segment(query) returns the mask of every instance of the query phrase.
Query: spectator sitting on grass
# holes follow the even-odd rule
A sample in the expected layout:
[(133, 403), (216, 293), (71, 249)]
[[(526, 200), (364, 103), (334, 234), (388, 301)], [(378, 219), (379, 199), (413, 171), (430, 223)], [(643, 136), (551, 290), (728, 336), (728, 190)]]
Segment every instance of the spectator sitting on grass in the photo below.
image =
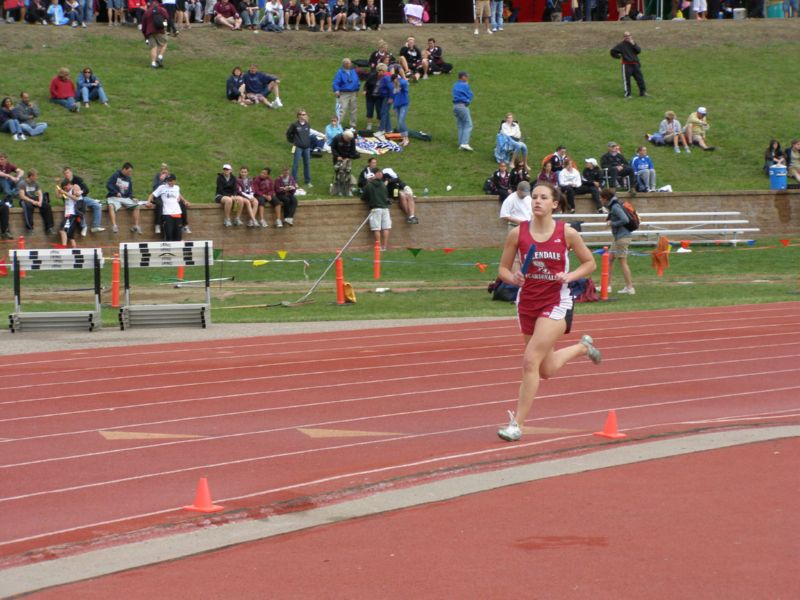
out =
[(339, 122), (339, 118), (335, 115), (331, 118), (331, 122), (326, 126), (325, 131), (326, 145), (330, 147), (335, 137), (340, 134), (344, 131)]
[(97, 100), (107, 107), (109, 106), (108, 98), (101, 83), (89, 67), (85, 67), (78, 76), (77, 81), (77, 89), (84, 106), (88, 108), (90, 100)]
[(254, 102), (247, 98), (245, 82), (241, 68), (236, 65), (232, 71), (226, 83), (226, 95), (229, 100), (234, 101), (243, 106), (247, 106), (252, 104)]
[(404, 46), (400, 49), (399, 56), (399, 62), (406, 74), (413, 73), (414, 80), (424, 79), (428, 79), (429, 61), (423, 55), (419, 48), (415, 44), (415, 37), (408, 37)]
[(86, 26), (82, 20), (80, 4), (77, 0), (66, 0), (64, 7), (65, 11), (64, 12), (65, 16), (68, 20), (72, 27), (77, 27), (80, 25)]
[(370, 157), (366, 165), (359, 175), (357, 183), (360, 193), (363, 193), (367, 183), (375, 174), (378, 170), (377, 163), (377, 158), (373, 157)]
[(652, 160), (647, 154), (647, 149), (644, 145), (637, 149), (637, 155), (631, 160), (631, 167), (635, 173), (636, 181), (636, 190), (642, 192), (656, 192), (656, 172)]
[(284, 28), (284, 15), (283, 6), (280, 0), (267, 0), (264, 7), (263, 17), (260, 23), (260, 28), (265, 31), (282, 32)]
[[(255, 104), (261, 103), (270, 108), (279, 108), (283, 106), (280, 97), (280, 92), (279, 88), (280, 80), (273, 75), (258, 71), (257, 65), (251, 64), (247, 73), (243, 74), (243, 79), (247, 98)], [(267, 98), (270, 94), (274, 94), (274, 101), (270, 102)]]
[(780, 142), (776, 139), (772, 139), (765, 153), (764, 162), (764, 173), (768, 176), (770, 167), (777, 165), (786, 165), (786, 158), (781, 148)]
[(57, 75), (50, 81), (50, 98), (52, 102), (60, 105), (72, 112), (79, 112), (79, 106), (76, 101), (77, 92), (74, 84), (70, 78), (70, 70), (62, 66), (58, 71)]
[(441, 73), (448, 74), (452, 71), (453, 65), (444, 61), (442, 48), (437, 45), (435, 39), (431, 37), (427, 41), (427, 49), (429, 65), (429, 71), (435, 75), (437, 75)]
[(0, 105), (0, 130), (12, 134), (14, 141), (24, 141), (26, 137), (22, 130), (19, 120), (15, 118), (13, 101), (9, 96), (2, 99), (2, 105)]
[(374, 71), (379, 64), (383, 63), (389, 66), (396, 63), (395, 59), (388, 49), (388, 43), (383, 40), (379, 40), (378, 45), (378, 49), (372, 52), (369, 58), (370, 68)]
[(232, 30), (240, 30), (242, 25), (242, 20), (236, 8), (227, 0), (219, 0), (214, 7), (214, 22), (217, 26), (222, 28), (226, 27)]
[(665, 118), (661, 121), (658, 132), (653, 134), (645, 134), (647, 140), (656, 145), (673, 144), (675, 153), (680, 153), (680, 143), (682, 142), (687, 153), (691, 153), (688, 141), (682, 130), (681, 124), (676, 118), (674, 111), (666, 111)]
[(694, 112), (689, 115), (684, 131), (686, 140), (692, 144), (697, 145), (706, 151), (712, 151), (716, 148), (707, 144), (706, 139), (707, 131), (710, 126), (707, 120), (707, 109), (701, 106)]
[(259, 33), (259, 8), (254, 2), (254, 0), (241, 0), (238, 5), (239, 13), (242, 20), (242, 27), (251, 29), (255, 33)]
[(51, 2), (47, 9), (46, 13), (48, 17), (48, 22), (56, 26), (60, 26), (69, 24), (70, 20), (65, 17), (63, 7), (60, 5), (59, 0), (50, 0)]

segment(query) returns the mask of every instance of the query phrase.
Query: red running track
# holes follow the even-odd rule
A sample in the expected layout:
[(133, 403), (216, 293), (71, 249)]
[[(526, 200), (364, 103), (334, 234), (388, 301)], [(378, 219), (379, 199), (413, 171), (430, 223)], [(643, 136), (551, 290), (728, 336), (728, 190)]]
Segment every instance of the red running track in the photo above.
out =
[(589, 331), (605, 354), (601, 367), (582, 359), (566, 366), (557, 377), (543, 384), (528, 426), (534, 428), (519, 444), (504, 444), (493, 433), (515, 403), (522, 340), (513, 321), (412, 327), (65, 352), (0, 357), (0, 449), (0, 512), (0, 556), (6, 565), (191, 525), (198, 519), (179, 507), (192, 502), (198, 477), (208, 477), (215, 502), (226, 507), (225, 520), (305, 508), (345, 497), (516, 460), (542, 460), (556, 451), (596, 448), (608, 442), (590, 434), (602, 427), (608, 409), (616, 408), (621, 428), (634, 440), (707, 428), (756, 423), (796, 423), (800, 414), (797, 367), (800, 350), (800, 302), (776, 304), (577, 317), (576, 330), (563, 343), (570, 343)]

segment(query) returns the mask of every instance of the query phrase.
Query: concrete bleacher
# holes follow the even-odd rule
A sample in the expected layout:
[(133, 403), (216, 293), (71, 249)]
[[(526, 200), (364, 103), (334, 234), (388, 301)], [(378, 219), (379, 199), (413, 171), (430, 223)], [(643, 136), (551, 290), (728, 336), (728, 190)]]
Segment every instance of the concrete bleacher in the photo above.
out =
[[(334, 251), (347, 241), (366, 215), (366, 205), (358, 197), (301, 201), (293, 227), (258, 229), (222, 228), (222, 212), (218, 205), (193, 203), (190, 214), (192, 234), (184, 237), (188, 240), (213, 240), (215, 249), (223, 249), (226, 257), (258, 256), (279, 251)], [(800, 190), (685, 193), (657, 193), (639, 194), (632, 202), (641, 215), (669, 213), (715, 213), (715, 220), (734, 220), (747, 222), (723, 224), (735, 229), (754, 228), (753, 236), (800, 237)], [(458, 197), (419, 197), (417, 207), (420, 225), (407, 225), (397, 205), (392, 205), (393, 225), (390, 247), (455, 248), (499, 246), (508, 229), (498, 218), (499, 202), (495, 196), (477, 195)], [(142, 211), (141, 221), (145, 234), (137, 236), (128, 233), (128, 214), (120, 212), (118, 216), (121, 232), (115, 235), (108, 231), (77, 240), (81, 246), (100, 246), (113, 253), (121, 241), (154, 241), (152, 211)], [(55, 238), (47, 237), (39, 229), (26, 239), (28, 247), (47, 247)], [(364, 250), (373, 247), (373, 236), (365, 227), (353, 243), (353, 248)], [(577, 213), (591, 215), (595, 211), (588, 196), (578, 196)], [(12, 209), (11, 221), (13, 232), (23, 232), (21, 209)], [(706, 221), (711, 217), (697, 218), (664, 219), (664, 222), (682, 220), (681, 230), (693, 225), (687, 221)], [(740, 213), (734, 218), (723, 214), (731, 212)], [(56, 221), (60, 218), (60, 209), (55, 207)], [(15, 241), (0, 246), (10, 248)], [(578, 220), (575, 215), (569, 215), (570, 220)], [(646, 216), (645, 221), (656, 220)]]

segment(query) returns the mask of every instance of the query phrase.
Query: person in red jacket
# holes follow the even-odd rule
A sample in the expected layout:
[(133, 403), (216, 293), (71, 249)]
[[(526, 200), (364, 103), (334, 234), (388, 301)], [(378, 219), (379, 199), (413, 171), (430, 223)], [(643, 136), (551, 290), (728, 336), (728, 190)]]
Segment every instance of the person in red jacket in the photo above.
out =
[(156, 0), (152, 0), (145, 11), (142, 20), (142, 33), (145, 38), (146, 42), (150, 47), (150, 53), (151, 67), (154, 69), (163, 68), (163, 59), (167, 48), (166, 29), (169, 19), (169, 15), (166, 9)]
[(79, 105), (76, 100), (77, 91), (73, 82), (70, 78), (70, 70), (62, 66), (58, 71), (57, 75), (50, 82), (50, 101), (66, 108), (72, 112), (79, 112)]

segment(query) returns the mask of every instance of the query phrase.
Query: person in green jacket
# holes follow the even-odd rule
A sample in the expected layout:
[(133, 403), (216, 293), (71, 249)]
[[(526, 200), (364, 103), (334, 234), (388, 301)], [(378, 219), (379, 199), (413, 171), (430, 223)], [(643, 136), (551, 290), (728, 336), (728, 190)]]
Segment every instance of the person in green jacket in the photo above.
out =
[(370, 229), (373, 233), (376, 242), (380, 243), (382, 252), (386, 250), (388, 246), (388, 241), (392, 223), (389, 209), (390, 203), (387, 189), (383, 179), (383, 171), (377, 170), (372, 176), (368, 178), (361, 197), (368, 205), (370, 209), (369, 221)]

